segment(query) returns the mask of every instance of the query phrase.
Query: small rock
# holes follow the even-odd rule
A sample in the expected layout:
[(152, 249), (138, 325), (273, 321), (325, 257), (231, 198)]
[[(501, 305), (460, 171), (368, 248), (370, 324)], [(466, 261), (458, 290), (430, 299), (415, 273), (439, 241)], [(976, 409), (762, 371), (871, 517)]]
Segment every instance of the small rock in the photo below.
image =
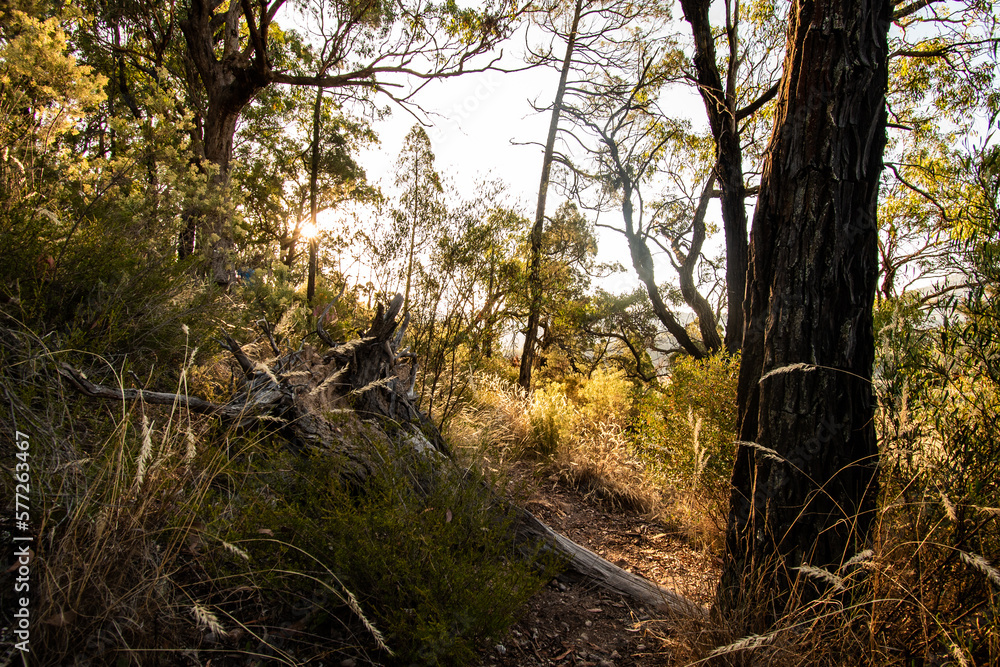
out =
[(620, 654), (617, 650), (613, 650), (609, 657), (612, 661), (613, 660), (620, 658)]
[(495, 647), (495, 650), (498, 655), (503, 656), (506, 654), (507, 650), (505, 646), (501, 644), (497, 644)]
[(564, 592), (568, 591), (568, 586), (562, 583), (563, 582), (558, 582), (557, 585), (560, 592)]
[(604, 659), (603, 659), (598, 662), (598, 667), (615, 667), (614, 663), (608, 660)]
[(592, 621), (588, 620), (586, 620), (584, 625), (587, 627), (591, 627), (592, 625)]

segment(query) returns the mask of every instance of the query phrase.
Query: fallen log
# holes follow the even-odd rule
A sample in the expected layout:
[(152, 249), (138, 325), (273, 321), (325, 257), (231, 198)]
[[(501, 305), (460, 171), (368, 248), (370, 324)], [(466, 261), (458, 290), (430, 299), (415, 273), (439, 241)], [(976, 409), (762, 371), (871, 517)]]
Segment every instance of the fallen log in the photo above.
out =
[[(415, 354), (398, 351), (408, 320), (396, 321), (404, 298), (397, 294), (385, 309), (380, 305), (367, 333), (359, 339), (337, 344), (330, 338), (319, 319), (316, 332), (329, 349), (322, 352), (308, 345), (282, 355), (265, 321), (264, 331), (275, 357), (254, 362), (228, 333), (220, 343), (234, 358), (243, 372), (243, 385), (227, 403), (214, 403), (200, 398), (141, 389), (115, 388), (92, 383), (81, 371), (63, 363), (58, 372), (79, 392), (95, 398), (184, 406), (194, 412), (216, 415), (245, 427), (265, 422), (276, 426), (295, 448), (313, 448), (338, 452), (350, 462), (345, 475), (362, 480), (371, 472), (371, 462), (356, 443), (348, 443), (331, 421), (332, 415), (350, 413), (364, 420), (376, 420), (397, 444), (432, 462), (440, 474), (461, 472), (435, 424), (413, 404), (413, 386), (417, 371)], [(588, 549), (558, 534), (524, 508), (514, 508), (517, 518), (512, 539), (529, 554), (541, 548), (565, 562), (564, 576), (626, 596), (654, 609), (687, 616), (705, 616), (706, 609), (676, 593), (614, 565)], [(454, 478), (470, 479), (461, 473)]]

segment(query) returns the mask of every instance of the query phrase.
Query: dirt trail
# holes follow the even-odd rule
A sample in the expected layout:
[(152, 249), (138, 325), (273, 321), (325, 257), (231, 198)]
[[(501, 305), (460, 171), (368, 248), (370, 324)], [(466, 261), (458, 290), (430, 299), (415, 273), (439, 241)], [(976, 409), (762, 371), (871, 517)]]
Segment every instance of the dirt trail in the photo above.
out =
[[(649, 610), (614, 595), (579, 584), (552, 582), (527, 603), (522, 619), (500, 640), (481, 650), (482, 667), (552, 666), (609, 667), (669, 665), (677, 661), (677, 645), (670, 637), (670, 624)], [(526, 508), (557, 531), (614, 563), (703, 604), (710, 605), (718, 577), (720, 563), (716, 557), (691, 548), (682, 538), (659, 524), (634, 513), (613, 511), (553, 478), (532, 479), (525, 468), (514, 473), (527, 488)]]

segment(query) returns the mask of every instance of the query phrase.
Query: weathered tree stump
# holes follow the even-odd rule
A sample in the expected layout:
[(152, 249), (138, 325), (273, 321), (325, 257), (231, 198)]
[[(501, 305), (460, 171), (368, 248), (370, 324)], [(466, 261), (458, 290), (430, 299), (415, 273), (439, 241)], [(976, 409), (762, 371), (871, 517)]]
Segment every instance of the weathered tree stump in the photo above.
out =
[[(436, 425), (413, 404), (413, 386), (417, 372), (415, 355), (398, 351), (408, 320), (396, 321), (404, 298), (397, 294), (385, 310), (380, 306), (367, 333), (362, 338), (340, 344), (334, 343), (323, 328), (321, 316), (316, 331), (328, 348), (324, 353), (306, 344), (297, 351), (281, 353), (265, 323), (264, 330), (275, 356), (265, 361), (252, 361), (237, 342), (227, 335), (221, 345), (231, 353), (244, 373), (243, 386), (228, 402), (221, 404), (194, 397), (137, 389), (118, 389), (94, 384), (81, 372), (64, 363), (58, 371), (79, 391), (91, 397), (119, 400), (140, 400), (150, 404), (186, 406), (190, 411), (215, 415), (247, 427), (265, 423), (276, 426), (293, 448), (327, 450), (346, 457), (344, 476), (362, 481), (372, 471), (371, 455), (356, 442), (342, 435), (333, 418), (346, 412), (364, 420), (375, 420), (393, 442), (431, 464), (429, 468), (442, 477), (467, 480), (475, 477), (451, 474), (460, 471)], [(529, 553), (540, 548), (561, 558), (566, 564), (565, 576), (590, 583), (636, 600), (648, 606), (686, 615), (703, 615), (706, 609), (679, 595), (620, 568), (551, 529), (523, 508), (515, 508), (518, 519), (510, 538)], [(483, 494), (493, 494), (493, 490), (483, 485)]]

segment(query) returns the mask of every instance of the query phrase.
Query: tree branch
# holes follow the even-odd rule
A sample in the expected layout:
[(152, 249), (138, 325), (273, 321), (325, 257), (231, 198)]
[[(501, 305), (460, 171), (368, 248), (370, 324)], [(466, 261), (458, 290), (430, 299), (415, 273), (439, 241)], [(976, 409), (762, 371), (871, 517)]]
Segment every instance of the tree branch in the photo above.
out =
[[(915, 1), (894, 11), (892, 18), (893, 21), (898, 21), (911, 15), (930, 5), (935, 4), (943, 0), (915, 0)], [(903, 0), (899, 0), (899, 2), (894, 3), (894, 7), (901, 5)]]
[(754, 114), (768, 102), (776, 97), (779, 87), (778, 83), (775, 83), (755, 100), (743, 108), (738, 110), (736, 114), (737, 123)]

